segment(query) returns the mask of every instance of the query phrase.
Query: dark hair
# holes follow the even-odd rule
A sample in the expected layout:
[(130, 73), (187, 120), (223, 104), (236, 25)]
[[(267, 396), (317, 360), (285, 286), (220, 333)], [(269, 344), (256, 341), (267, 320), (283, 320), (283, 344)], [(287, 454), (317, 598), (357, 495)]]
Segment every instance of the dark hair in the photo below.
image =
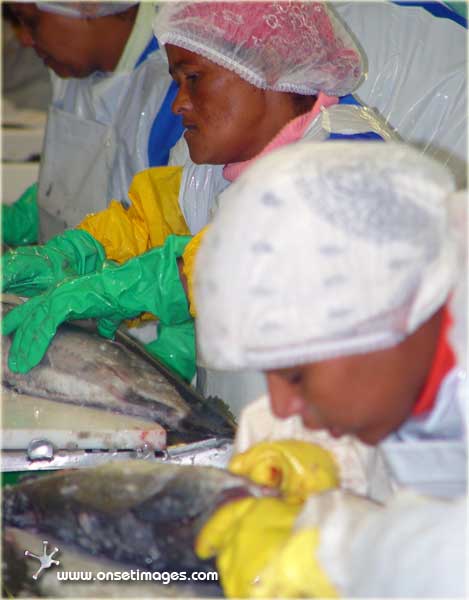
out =
[(18, 18), (11, 8), (11, 3), (2, 3), (2, 18), (9, 22), (13, 25), (18, 26), (21, 24), (19, 19)]

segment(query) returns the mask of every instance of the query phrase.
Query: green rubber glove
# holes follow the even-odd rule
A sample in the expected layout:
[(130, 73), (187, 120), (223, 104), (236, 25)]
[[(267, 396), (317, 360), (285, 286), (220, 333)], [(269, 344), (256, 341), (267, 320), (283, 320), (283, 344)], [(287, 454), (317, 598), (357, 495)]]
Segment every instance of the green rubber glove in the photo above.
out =
[(36, 243), (38, 239), (39, 227), (39, 214), (37, 200), (37, 182), (28, 187), (25, 191), (12, 205), (2, 205), (2, 243), (12, 246), (18, 246)]
[(2, 291), (24, 296), (34, 296), (52, 287), (67, 277), (95, 272), (103, 265), (105, 258), (105, 251), (102, 245), (87, 232), (83, 230), (68, 230), (64, 234), (54, 237), (43, 246), (23, 246), (7, 252), (2, 256)]
[(194, 320), (190, 319), (189, 321), (175, 325), (164, 325), (160, 323), (158, 329), (158, 338), (154, 341), (145, 345), (146, 349), (172, 371), (176, 372), (180, 376), (187, 381), (190, 382), (195, 375), (196, 367), (195, 335)]
[(9, 354), (8, 365), (12, 371), (25, 373), (40, 362), (61, 323), (68, 320), (92, 318), (98, 318), (98, 330), (103, 336), (111, 338), (122, 320), (134, 318), (143, 312), (150, 312), (157, 316), (164, 325), (182, 323), (190, 319), (188, 304), (179, 275), (177, 259), (182, 253), (191, 236), (169, 236), (164, 245), (134, 258), (119, 267), (107, 260), (100, 272), (67, 279), (51, 289), (9, 312), (3, 320), (3, 335), (15, 333)]

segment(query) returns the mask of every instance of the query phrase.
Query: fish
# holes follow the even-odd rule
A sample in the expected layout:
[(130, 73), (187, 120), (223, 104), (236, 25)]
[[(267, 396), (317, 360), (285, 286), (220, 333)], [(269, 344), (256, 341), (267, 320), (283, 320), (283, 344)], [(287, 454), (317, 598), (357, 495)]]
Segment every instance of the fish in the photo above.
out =
[[(198, 441), (216, 436), (231, 438), (234, 436), (235, 421), (221, 401), (206, 400), (192, 388), (154, 359), (135, 341), (121, 333), (113, 341), (102, 337), (85, 325), (65, 323), (59, 328), (45, 355), (39, 364), (26, 374), (16, 373), (8, 368), (8, 357), (11, 341), (8, 336), (2, 336), (2, 383), (4, 387), (20, 394), (104, 410), (135, 417), (143, 418), (159, 424), (166, 430), (169, 444)], [(4, 314), (13, 308), (15, 304), (1, 300)]]
[(212, 572), (216, 569), (213, 561), (201, 561), (193, 550), (196, 538), (202, 527), (217, 508), (227, 502), (246, 497), (272, 496), (278, 494), (276, 490), (258, 485), (245, 478), (220, 468), (139, 461), (126, 461), (93, 468), (62, 471), (54, 474), (38, 477), (4, 488), (2, 504), (3, 529), (11, 528), (41, 535), (43, 540), (55, 539), (57, 547), (64, 545), (89, 556), (152, 572)]

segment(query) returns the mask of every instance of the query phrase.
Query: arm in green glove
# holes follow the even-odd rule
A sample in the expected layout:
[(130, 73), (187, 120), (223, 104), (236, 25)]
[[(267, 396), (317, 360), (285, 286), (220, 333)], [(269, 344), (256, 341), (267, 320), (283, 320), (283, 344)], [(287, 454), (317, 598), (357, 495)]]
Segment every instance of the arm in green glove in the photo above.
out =
[(8, 313), (3, 321), (3, 334), (15, 333), (10, 351), (8, 365), (11, 370), (25, 373), (40, 362), (61, 323), (68, 320), (90, 318), (98, 318), (98, 331), (106, 337), (112, 337), (122, 320), (136, 317), (143, 312), (150, 312), (158, 316), (162, 324), (174, 324), (186, 322), (190, 317), (187, 300), (179, 276), (177, 260), (191, 238), (187, 236), (169, 236), (164, 245), (132, 259), (120, 266), (107, 262), (100, 272), (67, 279), (47, 292), (32, 299)]
[(2, 205), (2, 243), (12, 246), (18, 246), (36, 243), (38, 239), (39, 221), (39, 215), (37, 201), (37, 182), (29, 187), (25, 191), (16, 202), (11, 205)]
[(102, 245), (84, 230), (68, 230), (64, 234), (54, 237), (43, 246), (23, 246), (5, 253), (2, 257), (2, 291), (25, 296), (33, 296), (46, 290), (68, 277), (95, 272), (103, 265), (105, 258), (105, 251)]
[(172, 325), (164, 325), (160, 323), (158, 329), (158, 339), (145, 345), (146, 350), (159, 360), (172, 371), (175, 372), (188, 382), (194, 377), (196, 369), (195, 333), (194, 322), (192, 318), (190, 320), (180, 324)]

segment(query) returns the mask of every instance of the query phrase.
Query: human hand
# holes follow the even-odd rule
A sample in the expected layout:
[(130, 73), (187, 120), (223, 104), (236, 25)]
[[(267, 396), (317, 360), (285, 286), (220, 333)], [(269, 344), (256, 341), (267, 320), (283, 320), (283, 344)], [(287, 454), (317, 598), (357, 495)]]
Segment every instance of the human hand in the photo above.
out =
[(59, 236), (54, 237), (46, 245), (21, 246), (2, 255), (2, 291), (24, 296), (34, 296), (50, 288), (68, 277), (92, 273), (102, 266), (105, 259), (105, 253), (101, 244), (85, 231), (77, 230), (70, 230)]

